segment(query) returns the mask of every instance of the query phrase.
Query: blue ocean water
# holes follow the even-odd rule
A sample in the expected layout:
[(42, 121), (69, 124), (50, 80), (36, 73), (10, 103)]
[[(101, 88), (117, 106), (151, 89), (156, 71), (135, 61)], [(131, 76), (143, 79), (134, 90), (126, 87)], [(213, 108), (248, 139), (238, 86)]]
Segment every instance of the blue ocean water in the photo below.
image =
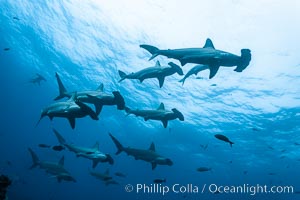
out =
[[(291, 1), (283, 2), (277, 1), (266, 9), (267, 2), (258, 3), (238, 1), (193, 1), (186, 3), (179, 1), (82, 1), (60, 1), (0, 0), (1, 17), (0, 38), (1, 93), (0, 172), (9, 176), (13, 182), (7, 191), (10, 199), (134, 199), (299, 199), (300, 135), (300, 91), (299, 38), (300, 32), (296, 9), (299, 4)], [(239, 54), (241, 48), (249, 48), (252, 52), (252, 59), (248, 68), (241, 73), (234, 72), (232, 68), (221, 68), (214, 79), (208, 79), (208, 71), (201, 72), (188, 78), (183, 86), (179, 81), (182, 77), (175, 75), (166, 78), (164, 86), (159, 88), (157, 79), (145, 80), (142, 84), (135, 80), (125, 80), (119, 83), (118, 70), (132, 72), (155, 65), (157, 59), (165, 66), (171, 59), (161, 56), (149, 62), (150, 54), (138, 46), (142, 44), (151, 44), (165, 49), (174, 48), (202, 47), (207, 37), (212, 39), (216, 48)], [(87, 117), (76, 120), (76, 128), (72, 130), (67, 120), (56, 118), (52, 121), (45, 117), (35, 128), (42, 109), (53, 102), (59, 91), (55, 76), (57, 71), (68, 91), (94, 90), (103, 82), (105, 92), (120, 91), (128, 107), (136, 109), (156, 109), (162, 101), (168, 110), (176, 108), (183, 113), (185, 121), (172, 120), (165, 129), (160, 121), (147, 121), (119, 110), (114, 106), (104, 106), (97, 122)], [(101, 151), (112, 155), (115, 164), (100, 163), (94, 170), (102, 173), (107, 170), (119, 184), (107, 186), (88, 173), (92, 167), (90, 159), (78, 158), (68, 150), (54, 151), (50, 148), (39, 148), (39, 144), (59, 145), (51, 129), (56, 128), (69, 142), (91, 148), (98, 140)], [(116, 147), (109, 136), (109, 131), (125, 146), (147, 149), (153, 141), (157, 152), (171, 159), (174, 166), (159, 166), (153, 171), (150, 164), (124, 154), (115, 155)], [(65, 157), (64, 166), (78, 182), (59, 182), (41, 169), (29, 169), (33, 162), (27, 148), (32, 148), (41, 160), (58, 162), (61, 157)], [(293, 186), (293, 192), (262, 193), (253, 195), (249, 191), (245, 194), (231, 192), (227, 193), (213, 193), (207, 189), (215, 185), (222, 186), (275, 186)], [(182, 192), (171, 191), (164, 195), (160, 192), (136, 190), (138, 183), (155, 187), (153, 179), (167, 179), (159, 187), (168, 186), (171, 190), (175, 183), (183, 187)], [(48, 80), (39, 86), (28, 82), (37, 72)], [(215, 134), (227, 135), (234, 143), (233, 147), (215, 138)], [(208, 167), (213, 169), (207, 172), (197, 172), (198, 167)], [(126, 192), (125, 188), (129, 183), (135, 189), (131, 192)], [(115, 171), (126, 174), (126, 178), (115, 176)], [(182, 68), (185, 74), (193, 65), (189, 64)], [(190, 187), (198, 187), (199, 191), (183, 191)]]

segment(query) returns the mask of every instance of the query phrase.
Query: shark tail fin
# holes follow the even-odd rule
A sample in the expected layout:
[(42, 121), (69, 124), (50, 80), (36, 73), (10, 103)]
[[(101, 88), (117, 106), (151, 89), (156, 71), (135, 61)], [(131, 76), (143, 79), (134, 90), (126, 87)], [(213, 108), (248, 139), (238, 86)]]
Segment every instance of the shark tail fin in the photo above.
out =
[(114, 100), (117, 106), (118, 110), (124, 110), (125, 108), (125, 101), (123, 97), (120, 93), (119, 91), (116, 91), (112, 92), (114, 96)]
[(32, 159), (33, 163), (31, 167), (29, 168), (32, 169), (38, 166), (39, 162), (39, 160), (35, 152), (30, 148), (28, 148), (29, 153), (30, 152)]
[(120, 154), (123, 150), (124, 152), (124, 148), (121, 144), (115, 137), (110, 134), (112, 133), (109, 133), (109, 135), (112, 139), (117, 148), (117, 150), (116, 155)]
[(183, 86), (186, 79), (185, 77), (180, 80), (178, 81), (182, 83)]
[(234, 142), (229, 141), (231, 148), (232, 146), (234, 143)]
[(159, 55), (158, 53), (159, 49), (157, 47), (149, 45), (143, 44), (141, 45), (140, 46), (140, 47), (146, 50), (153, 55), (151, 57), (149, 60), (151, 60), (155, 58), (155, 57)]
[(126, 75), (127, 77), (126, 73), (120, 70), (118, 70), (119, 75), (121, 79), (118, 81), (120, 82), (124, 80), (125, 78), (126, 80)]
[(62, 82), (57, 72), (55, 75), (56, 77), (59, 89), (59, 95), (53, 100), (58, 100), (63, 98), (66, 97), (67, 97), (67, 91)]
[(61, 145), (65, 145), (66, 143), (66, 141), (62, 136), (57, 130), (53, 128), (53, 131), (56, 136), (58, 140)]
[(106, 158), (107, 157), (105, 161), (109, 163), (111, 165), (115, 164), (114, 163), (114, 161), (112, 157), (108, 154), (106, 154)]
[(241, 52), (241, 60), (239, 64), (234, 71), (238, 72), (242, 72), (249, 64), (251, 60), (251, 51), (248, 49), (242, 49)]

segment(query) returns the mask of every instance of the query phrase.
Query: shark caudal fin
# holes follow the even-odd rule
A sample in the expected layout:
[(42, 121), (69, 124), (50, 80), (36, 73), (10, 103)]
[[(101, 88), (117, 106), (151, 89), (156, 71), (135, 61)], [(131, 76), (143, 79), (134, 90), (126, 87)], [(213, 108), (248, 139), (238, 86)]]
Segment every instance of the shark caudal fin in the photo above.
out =
[(234, 71), (238, 72), (242, 72), (249, 64), (251, 60), (251, 51), (248, 49), (242, 49), (241, 52), (241, 56), (240, 63), (236, 68)]
[(54, 129), (52, 129), (54, 133), (57, 138), (58, 142), (62, 145), (65, 145), (66, 143), (66, 141), (58, 131), (53, 128)]
[(58, 100), (63, 98), (66, 97), (70, 97), (67, 95), (67, 91), (62, 82), (57, 72), (56, 74), (55, 74), (59, 89), (59, 95), (53, 100)]
[(120, 154), (123, 150), (124, 152), (124, 148), (121, 144), (115, 137), (110, 134), (112, 133), (109, 133), (109, 135), (113, 141), (117, 148), (117, 150), (116, 155)]
[(116, 103), (118, 111), (119, 110), (124, 110), (125, 108), (125, 101), (123, 97), (120, 93), (121, 92), (115, 91), (112, 92), (114, 96), (114, 102)]
[(178, 81), (181, 82), (183, 86), (184, 84), (184, 83), (187, 77), (185, 77), (180, 80)]
[(159, 49), (157, 47), (149, 45), (143, 44), (141, 45), (140, 46), (140, 47), (146, 50), (153, 55), (151, 57), (149, 60), (149, 61), (153, 59), (160, 54), (158, 54)]
[(28, 148), (29, 153), (30, 152), (32, 159), (33, 163), (31, 167), (29, 168), (32, 169), (38, 166), (39, 164), (39, 160), (35, 152), (30, 148)]
[(126, 73), (122, 72), (124, 71), (118, 70), (119, 75), (121, 79), (117, 82), (119, 82), (124, 81), (122, 80), (126, 79), (126, 75), (127, 77)]
[(231, 148), (232, 146), (234, 143), (234, 142), (229, 141)]

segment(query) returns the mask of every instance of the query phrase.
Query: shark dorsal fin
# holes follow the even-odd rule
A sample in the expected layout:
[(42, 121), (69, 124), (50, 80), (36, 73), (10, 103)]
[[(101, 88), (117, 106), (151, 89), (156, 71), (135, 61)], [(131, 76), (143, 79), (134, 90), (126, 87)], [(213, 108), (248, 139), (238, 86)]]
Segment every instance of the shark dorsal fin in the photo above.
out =
[(103, 92), (104, 88), (104, 86), (102, 82), (97, 88), (96, 90), (99, 91)]
[(109, 169), (107, 169), (104, 173), (105, 175), (109, 175)]
[(61, 159), (60, 159), (58, 164), (61, 166), (64, 166), (64, 157), (63, 155)]
[(155, 146), (153, 142), (152, 142), (149, 148), (149, 150), (156, 152), (155, 151)]
[(161, 67), (160, 63), (161, 62), (157, 61), (155, 66), (157, 67)]
[(98, 151), (99, 151), (99, 142), (97, 141), (92, 147), (93, 150)]
[(205, 48), (211, 48), (215, 49), (212, 41), (210, 38), (207, 38), (204, 46), (202, 47)]
[(164, 104), (162, 102), (157, 109), (158, 110), (165, 110)]

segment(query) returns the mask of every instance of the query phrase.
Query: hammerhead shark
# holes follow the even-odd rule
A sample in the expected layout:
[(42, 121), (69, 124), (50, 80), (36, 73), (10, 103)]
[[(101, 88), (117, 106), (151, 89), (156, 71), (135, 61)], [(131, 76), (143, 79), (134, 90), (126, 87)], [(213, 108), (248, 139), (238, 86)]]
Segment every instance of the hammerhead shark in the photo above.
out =
[[(122, 96), (119, 91), (113, 91), (112, 94), (104, 92), (104, 87), (102, 82), (96, 90), (88, 90), (76, 92), (77, 93), (77, 99), (83, 103), (87, 103), (94, 104), (96, 110), (96, 114), (99, 115), (104, 105), (116, 105), (118, 110), (124, 110), (125, 106), (125, 102), (123, 97)], [(60, 78), (60, 76), (56, 72), (56, 77), (59, 88), (59, 95), (53, 100), (58, 100), (66, 97), (70, 98), (75, 92), (68, 92)]]
[(38, 84), (39, 86), (42, 81), (47, 81), (43, 76), (37, 73), (36, 72), (36, 77), (33, 78), (29, 80), (29, 83)]
[(208, 67), (210, 66), (206, 65), (198, 64), (200, 65), (195, 65), (194, 67), (190, 69), (184, 77), (184, 78), (179, 81), (180, 82), (182, 82), (182, 86), (183, 85), (186, 79), (190, 76), (194, 74), (195, 75), (196, 75), (201, 71), (203, 71), (210, 68)]
[(155, 66), (146, 68), (137, 72), (129, 74), (125, 74), (124, 72), (120, 70), (118, 71), (121, 78), (119, 81), (120, 82), (124, 80), (125, 79), (137, 79), (141, 81), (139, 82), (143, 82), (146, 79), (152, 78), (156, 78), (158, 79), (160, 88), (163, 86), (164, 82), (166, 76), (168, 76), (172, 75), (176, 73), (180, 75), (183, 75), (183, 71), (182, 70), (179, 66), (172, 62), (170, 62), (169, 61), (168, 66), (161, 66), (159, 61), (157, 61)]
[(39, 120), (36, 125), (37, 126), (42, 118), (46, 116), (48, 116), (51, 121), (54, 117), (58, 117), (67, 118), (73, 130), (75, 127), (75, 119), (84, 117), (88, 115), (94, 120), (98, 120), (98, 116), (97, 115), (90, 107), (83, 103), (78, 100), (75, 92), (72, 97), (68, 100), (63, 102), (58, 102), (54, 103), (43, 109), (42, 108), (41, 116)]
[(159, 55), (167, 56), (165, 57), (176, 59), (180, 61), (183, 67), (186, 63), (192, 63), (208, 65), (209, 67), (210, 73), (209, 77), (210, 79), (214, 77), (219, 69), (220, 66), (229, 67), (237, 66), (234, 71), (238, 72), (242, 72), (249, 64), (251, 60), (251, 51), (248, 49), (241, 49), (241, 56), (238, 56), (231, 53), (215, 49), (211, 39), (208, 38), (203, 48), (195, 48), (173, 49), (161, 50), (156, 47), (149, 45), (143, 44), (139, 47), (143, 48), (153, 55), (151, 57), (149, 60), (151, 60)]
[(108, 169), (103, 173), (102, 173), (94, 171), (89, 171), (90, 175), (91, 175), (100, 180), (103, 181), (106, 186), (113, 184), (118, 185), (119, 183), (114, 180), (113, 179), (109, 174), (109, 170)]
[(107, 162), (112, 165), (115, 162), (109, 154), (105, 154), (99, 151), (99, 144), (97, 141), (95, 144), (92, 148), (81, 147), (70, 143), (67, 143), (65, 139), (62, 136), (57, 130), (53, 129), (53, 131), (57, 138), (60, 144), (64, 146), (70, 151), (75, 153), (77, 157), (83, 157), (89, 159), (93, 161), (93, 163), (92, 167), (95, 168), (99, 162)]
[(167, 165), (172, 166), (173, 164), (173, 162), (168, 158), (166, 158), (158, 154), (155, 150), (155, 146), (153, 142), (151, 143), (150, 148), (145, 150), (143, 149), (139, 149), (128, 147), (124, 147), (113, 135), (109, 133), (110, 136), (117, 148), (117, 150), (116, 155), (117, 155), (124, 151), (127, 155), (132, 156), (137, 160), (142, 160), (151, 163), (152, 167), (152, 171), (153, 170), (155, 169), (157, 165)]
[(162, 122), (165, 129), (167, 127), (168, 123), (169, 120), (173, 120), (178, 118), (180, 121), (184, 121), (184, 117), (182, 113), (175, 108), (174, 107), (171, 111), (165, 110), (165, 107), (163, 103), (161, 103), (159, 107), (155, 110), (142, 110), (136, 109), (138, 110), (133, 110), (127, 107), (125, 107), (125, 110), (129, 116), (129, 114), (134, 114), (135, 116), (139, 116), (144, 118), (145, 121), (150, 120), (157, 120)]
[(60, 182), (63, 180), (68, 181), (76, 182), (76, 181), (64, 167), (64, 156), (60, 159), (58, 163), (56, 163), (45, 161), (40, 161), (38, 157), (34, 151), (30, 148), (28, 148), (29, 153), (30, 152), (33, 162), (33, 165), (29, 168), (32, 169), (36, 167), (41, 167), (39, 168), (43, 169), (48, 173), (52, 175), (53, 175), (53, 177), (57, 178), (57, 181)]

